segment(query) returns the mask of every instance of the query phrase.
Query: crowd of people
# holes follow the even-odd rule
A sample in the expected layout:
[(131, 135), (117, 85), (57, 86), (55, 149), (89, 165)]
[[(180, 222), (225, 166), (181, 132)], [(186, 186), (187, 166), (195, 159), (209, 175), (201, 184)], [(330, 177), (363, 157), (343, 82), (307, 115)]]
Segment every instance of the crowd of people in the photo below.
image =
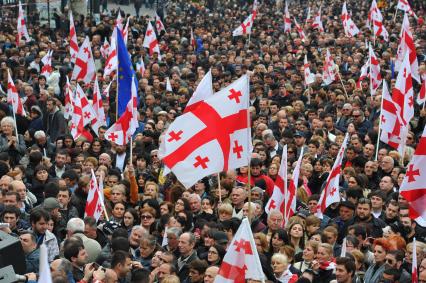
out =
[[(106, 3), (98, 23), (83, 15), (74, 16), (79, 44), (89, 35), (99, 81), (103, 91), (112, 82), (108, 96), (102, 96), (107, 125), (83, 138), (73, 139), (64, 112), (66, 75), (70, 78), (73, 68), (70, 58), (68, 6), (54, 14), (56, 28), (39, 25), (37, 11), (29, 12), (26, 23), (32, 40), (16, 43), (17, 6), (2, 5), (0, 29), (0, 94), (0, 223), (0, 231), (19, 238), (25, 255), (26, 272), (29, 282), (37, 280), (41, 245), (46, 245), (53, 282), (212, 283), (218, 273), (229, 244), (245, 216), (249, 219), (266, 282), (411, 282), (414, 237), (416, 241), (418, 282), (426, 282), (426, 232), (409, 215), (409, 204), (398, 191), (426, 121), (426, 110), (420, 105), (415, 106), (415, 117), (411, 122), (404, 156), (378, 140), (381, 99), (381, 89), (372, 97), (368, 78), (357, 87), (361, 67), (369, 56), (365, 41), (373, 41), (372, 31), (364, 24), (372, 1), (346, 0), (354, 21), (362, 31), (355, 37), (345, 36), (340, 16), (343, 0), (320, 1), (288, 0), (290, 14), (303, 26), (307, 38), (302, 42), (294, 26), (289, 34), (283, 31), (284, 1), (260, 0), (251, 36), (232, 37), (232, 31), (251, 13), (253, 1), (190, 1), (169, 1), (166, 11), (160, 13), (166, 30), (158, 34), (162, 60), (155, 54), (151, 57), (142, 45), (147, 25), (154, 18), (144, 15), (136, 17), (122, 13), (124, 19), (131, 17), (127, 47), (134, 66), (142, 57), (146, 67), (144, 74), (138, 73), (138, 127), (134, 135), (132, 157), (128, 146), (117, 145), (106, 140), (105, 132), (116, 120), (116, 79), (111, 76), (103, 76), (105, 61), (101, 49), (105, 38), (109, 40), (119, 11), (108, 10)], [(173, 174), (164, 175), (164, 166), (157, 155), (161, 135), (183, 110), (199, 82), (210, 68), (212, 73), (214, 90), (218, 91), (244, 74), (250, 74), (250, 106), (253, 148), (248, 179), (248, 166), (204, 178), (190, 188), (183, 187)], [(295, 163), (303, 148), (303, 156), (297, 191), (297, 212), (283, 224), (284, 216), (278, 209), (265, 214), (265, 206), (272, 193), (279, 170), (284, 144), (288, 147), (289, 179), (293, 172)], [(379, 59), (382, 76), (392, 88), (397, 78), (392, 67), (398, 46), (403, 12), (395, 10), (397, 1), (378, 1), (390, 39), (375, 38), (374, 50)], [(322, 190), (346, 133), (350, 136), (342, 167), (340, 186), (341, 201), (328, 207), (322, 219), (315, 215)], [(426, 46), (425, 1), (409, 1), (418, 18), (410, 17), (421, 77), (426, 77)], [(99, 220), (84, 214), (92, 171), (103, 185), (105, 211)], [(9, 69), (28, 115), (13, 115), (11, 105), (6, 104)], [(340, 78), (328, 86), (324, 84), (321, 75), (327, 48), (333, 56)], [(41, 74), (41, 58), (52, 49), (54, 73), (47, 78)], [(321, 6), (324, 32), (319, 32), (306, 19), (309, 6), (313, 15)], [(316, 81), (307, 87), (304, 83), (303, 67), (306, 54)], [(72, 85), (79, 83), (90, 99), (93, 93), (93, 85), (72, 81)], [(166, 78), (170, 78), (172, 90), (166, 90)], [(414, 82), (414, 92), (418, 93), (420, 85)], [(197, 44), (191, 44), (191, 29)], [(151, 1), (136, 4), (152, 5)]]

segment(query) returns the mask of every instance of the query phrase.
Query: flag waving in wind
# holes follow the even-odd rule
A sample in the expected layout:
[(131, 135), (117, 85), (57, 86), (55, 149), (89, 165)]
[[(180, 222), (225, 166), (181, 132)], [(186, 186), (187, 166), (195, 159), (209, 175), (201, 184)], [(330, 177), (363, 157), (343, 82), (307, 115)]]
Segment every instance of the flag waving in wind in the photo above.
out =
[(17, 28), (18, 33), (17, 38), (17, 44), (18, 46), (20, 42), (22, 38), (23, 37), (27, 38), (26, 39), (26, 43), (30, 41), (30, 37), (28, 33), (24, 16), (24, 13), (21, 2), (20, 1), (18, 5), (19, 9), (18, 11)]
[(134, 72), (128, 51), (123, 39), (121, 32), (117, 31), (116, 35), (117, 37), (117, 48), (118, 66), (117, 73), (118, 87), (117, 94), (118, 98), (117, 113), (119, 117), (125, 112), (128, 104), (131, 98), (132, 80), (135, 80)]
[(182, 184), (188, 188), (204, 177), (216, 173), (248, 165), (251, 148), (250, 126), (248, 124), (249, 90), (248, 76), (244, 75), (239, 79), (200, 103), (195, 109), (180, 116), (169, 126), (164, 135), (160, 146), (159, 155), (165, 165), (172, 170)]
[(246, 279), (253, 279), (262, 282), (265, 280), (264, 275), (255, 243), (248, 219), (244, 218), (229, 246), (214, 282), (217, 283), (242, 283), (246, 282)]
[(19, 96), (18, 92), (10, 74), (9, 69), (8, 70), (8, 74), (7, 95), (7, 102), (12, 105), (13, 113), (20, 115), (25, 117), (26, 115), (22, 102)]
[(91, 179), (89, 185), (89, 190), (86, 203), (85, 212), (85, 217), (89, 216), (95, 218), (97, 222), (98, 221), (102, 214), (104, 208), (103, 203), (103, 196), (101, 192), (100, 191), (96, 177), (92, 168), (91, 173)]
[(350, 36), (352, 37), (359, 33), (359, 29), (358, 28), (355, 24), (351, 18), (351, 17), (347, 10), (346, 6), (346, 2), (344, 2), (342, 10), (341, 18), (343, 22), (343, 25), (345, 33), (346, 36)]
[(251, 34), (251, 31), (253, 23), (253, 14), (250, 14), (240, 25), (240, 26), (236, 28), (233, 32), (233, 37), (238, 36), (249, 34)]
[(208, 98), (213, 96), (213, 92), (212, 77), (211, 70), (209, 70), (202, 79), (191, 97), (188, 102), (184, 111), (184, 113), (191, 111), (197, 107), (199, 103), (203, 101)]
[(287, 145), (284, 145), (283, 150), (281, 162), (278, 174), (275, 181), (275, 184), (272, 195), (269, 199), (265, 207), (265, 211), (268, 215), (273, 210), (278, 210), (283, 214), (281, 215), (286, 215), (284, 210), (285, 202), (285, 195), (288, 189), (287, 182)]
[(342, 144), (337, 157), (330, 173), (326, 181), (326, 184), (321, 194), (317, 209), (317, 213), (316, 214), (319, 218), (323, 219), (323, 214), (327, 207), (333, 203), (340, 202), (340, 194), (339, 190), (340, 186), (339, 187), (341, 173), (342, 163), (347, 144), (349, 138), (349, 134), (347, 133)]

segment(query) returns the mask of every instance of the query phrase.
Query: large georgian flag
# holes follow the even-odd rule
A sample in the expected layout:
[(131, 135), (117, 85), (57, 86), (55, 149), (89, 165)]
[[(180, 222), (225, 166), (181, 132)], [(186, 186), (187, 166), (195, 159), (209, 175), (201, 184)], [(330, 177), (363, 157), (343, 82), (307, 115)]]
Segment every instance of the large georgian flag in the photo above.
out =
[(413, 219), (420, 225), (424, 227), (426, 226), (426, 211), (425, 207), (426, 201), (426, 128), (425, 128), (417, 146), (416, 150), (409, 164), (404, 178), (401, 184), (399, 193), (409, 202), (409, 216)]
[(177, 118), (169, 127), (165, 133), (161, 142), (159, 155), (163, 162), (177, 177), (181, 183), (188, 188), (204, 177), (216, 173), (248, 165), (251, 145), (250, 125), (248, 123), (249, 91), (249, 78), (245, 75), (209, 98), (199, 103), (198, 107)]

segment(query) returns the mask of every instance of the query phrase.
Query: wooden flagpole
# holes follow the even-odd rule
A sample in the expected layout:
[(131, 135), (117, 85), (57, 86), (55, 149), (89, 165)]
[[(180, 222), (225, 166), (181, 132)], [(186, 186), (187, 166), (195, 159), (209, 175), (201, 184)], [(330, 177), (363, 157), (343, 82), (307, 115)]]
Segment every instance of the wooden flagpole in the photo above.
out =
[(219, 203), (220, 205), (222, 202), (221, 190), (220, 177), (220, 173), (217, 174), (217, 180), (218, 184), (217, 188), (218, 187)]
[[(250, 111), (248, 111), (249, 105), (249, 101), (248, 99), (247, 112), (247, 128), (248, 126), (247, 134), (247, 142), (248, 162), (248, 181), (247, 185), (248, 197), (249, 206), (248, 204), (248, 219), (251, 224), (251, 222), (251, 172), (251, 165), (250, 167), (251, 159), (251, 151), (250, 153), (251, 145), (251, 124)], [(249, 76), (247, 73), (247, 87), (249, 90)]]
[[(379, 148), (380, 142), (380, 136), (382, 120), (382, 116), (383, 100), (383, 86), (382, 88), (381, 106), (380, 108), (379, 123), (378, 134), (376, 146), (375, 159), (373, 160), (377, 161)], [(385, 80), (383, 80), (383, 84), (385, 84)]]

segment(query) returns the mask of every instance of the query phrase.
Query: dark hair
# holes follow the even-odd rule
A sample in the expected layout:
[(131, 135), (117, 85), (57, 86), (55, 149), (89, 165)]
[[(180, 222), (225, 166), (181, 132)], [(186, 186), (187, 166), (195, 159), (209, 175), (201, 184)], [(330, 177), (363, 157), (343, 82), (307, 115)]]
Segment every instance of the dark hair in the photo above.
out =
[(14, 191), (11, 191), (11, 189), (9, 186), (9, 190), (5, 195), (5, 196), (9, 196), (14, 195), (16, 197), (16, 201), (19, 202), (21, 201), (21, 198), (18, 192)]
[(150, 271), (146, 269), (135, 269), (137, 270), (133, 270), (131, 274), (131, 283), (149, 283), (149, 279)]
[(404, 260), (405, 256), (404, 252), (400, 250), (392, 250), (387, 253), (390, 254), (394, 256), (396, 260), (396, 261), (400, 261), (402, 262)]
[(62, 179), (66, 179), (67, 178), (73, 181), (75, 181), (79, 179), (79, 177), (76, 171), (72, 169), (65, 171), (62, 175)]
[(97, 223), (96, 219), (94, 217), (88, 216), (84, 218), (84, 222), (86, 226), (87, 225), (93, 228), (96, 227)]
[(398, 269), (394, 268), (389, 268), (384, 270), (383, 274), (391, 275), (393, 277), (392, 280), (394, 282), (399, 281), (400, 277), (400, 271)]
[(120, 237), (122, 237), (127, 238), (128, 236), (128, 231), (126, 229), (122, 228), (117, 228), (119, 229), (114, 230), (112, 234), (111, 233), (111, 238), (114, 239)]
[(351, 259), (346, 257), (337, 257), (336, 260), (336, 265), (344, 265), (345, 268), (347, 272), (352, 274), (351, 277), (353, 278), (355, 274), (356, 270), (356, 266), (354, 260)]
[(114, 252), (112, 256), (111, 263), (111, 268), (113, 269), (119, 264), (125, 265), (127, 258), (131, 258), (129, 253), (127, 252), (129, 251), (124, 252), (126, 251), (117, 250), (119, 251)]
[(9, 205), (5, 207), (1, 214), (1, 219), (3, 219), (3, 218), (6, 213), (9, 214), (15, 214), (17, 219), (18, 218), (19, 218), (21, 214), (20, 209), (18, 209), (18, 208), (14, 206)]
[(30, 222), (31, 224), (35, 224), (36, 223), (42, 219), (44, 219), (46, 222), (50, 220), (50, 213), (45, 210), (41, 208), (35, 208), (37, 209), (33, 209), (30, 214)]
[[(226, 250), (223, 245), (215, 244), (212, 246), (210, 246), (216, 249), (218, 253), (218, 263), (217, 261), (216, 265), (220, 265), (221, 264), (224, 257), (226, 253)], [(208, 263), (211, 264), (215, 264), (213, 263)]]
[(111, 240), (111, 248), (112, 252), (121, 251), (129, 251), (130, 247), (130, 243), (128, 238), (126, 237), (118, 237)]
[(205, 272), (209, 265), (208, 264), (205, 260), (198, 259), (194, 259), (189, 265), (189, 269), (193, 269), (197, 271), (200, 274), (206, 273)]
[(67, 243), (67, 245), (64, 245), (64, 257), (68, 260), (72, 262), (71, 258), (74, 257), (78, 257), (78, 255), (81, 249), (84, 249), (84, 245), (78, 242), (69, 242), (71, 243)]
[(26, 230), (25, 230), (21, 232), (20, 231), (20, 235), (24, 235), (29, 234), (32, 242), (35, 243), (37, 243), (37, 238), (35, 234), (34, 233), (34, 232)]
[(271, 234), (271, 236), (269, 245), (270, 249), (270, 253), (272, 254), (274, 253), (272, 244), (272, 240), (275, 235), (278, 235), (278, 238), (282, 240), (283, 242), (283, 246), (285, 245), (289, 245), (289, 238), (287, 232), (283, 229), (279, 229), (275, 231)]
[[(128, 212), (133, 216), (134, 220), (134, 225), (139, 224), (140, 222), (140, 220), (138, 211), (134, 208), (131, 207), (129, 208), (125, 211), (125, 213)], [(131, 227), (127, 227), (125, 228), (129, 228)], [(123, 224), (124, 226), (124, 221)]]
[(232, 233), (234, 236), (239, 227), (241, 223), (241, 220), (237, 218), (234, 217), (228, 220), (223, 221), (222, 224), (224, 230), (232, 230)]

